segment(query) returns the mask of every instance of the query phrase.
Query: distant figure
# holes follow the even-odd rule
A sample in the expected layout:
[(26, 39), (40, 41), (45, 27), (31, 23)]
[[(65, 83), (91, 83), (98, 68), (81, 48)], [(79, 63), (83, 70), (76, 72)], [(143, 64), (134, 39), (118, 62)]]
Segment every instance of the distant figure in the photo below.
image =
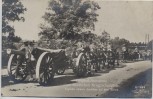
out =
[(122, 49), (122, 54), (123, 62), (127, 61), (126, 60), (126, 51), (127, 49), (124, 43)]
[(137, 46), (134, 50), (134, 52), (138, 52), (138, 48)]
[(95, 45), (93, 44), (95, 43), (91, 43), (89, 46), (91, 52), (94, 52)]
[(142, 56), (143, 60), (146, 60), (147, 56), (147, 51), (146, 50), (142, 52)]
[(77, 44), (77, 50), (78, 50), (82, 51), (84, 46), (82, 42), (80, 40)]
[(136, 61), (139, 57), (139, 53), (138, 55), (139, 50), (138, 52), (138, 47), (136, 47), (133, 52), (134, 52), (134, 58)]
[(150, 60), (151, 60), (152, 56), (152, 54), (151, 50), (148, 50), (147, 53), (147, 59)]
[(112, 51), (112, 48), (110, 42), (107, 46), (107, 50), (110, 51)]
[(74, 45), (73, 47), (73, 51), (72, 56), (73, 59), (78, 57), (77, 46), (78, 45)]

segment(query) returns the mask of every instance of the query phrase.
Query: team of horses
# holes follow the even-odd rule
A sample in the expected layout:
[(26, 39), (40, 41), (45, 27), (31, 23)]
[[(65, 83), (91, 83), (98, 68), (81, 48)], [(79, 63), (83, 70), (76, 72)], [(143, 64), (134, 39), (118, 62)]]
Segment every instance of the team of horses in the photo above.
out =
[(96, 72), (102, 69), (110, 68), (114, 68), (116, 66), (114, 65), (119, 65), (120, 62), (125, 62), (130, 61), (132, 62), (138, 60), (140, 58), (141, 58), (142, 55), (138, 52), (127, 52), (129, 51), (122, 52), (124, 51), (119, 52), (117, 49), (113, 49), (105, 51), (103, 49), (99, 48), (100, 49), (95, 49), (91, 51), (92, 50), (84, 50), (84, 52), (86, 56), (87, 62), (87, 67), (89, 72), (93, 66), (93, 68), (94, 68)]
[[(95, 72), (100, 71), (101, 69), (108, 68), (112, 68), (110, 67), (114, 68), (115, 65), (119, 65), (119, 51), (118, 53), (115, 49), (110, 51), (105, 51), (101, 49), (93, 49), (92, 52), (90, 48), (84, 48), (84, 49), (83, 53), (85, 54), (87, 63), (87, 68), (89, 72), (90, 72), (92, 68), (95, 69)], [(75, 54), (74, 56), (76, 56)]]

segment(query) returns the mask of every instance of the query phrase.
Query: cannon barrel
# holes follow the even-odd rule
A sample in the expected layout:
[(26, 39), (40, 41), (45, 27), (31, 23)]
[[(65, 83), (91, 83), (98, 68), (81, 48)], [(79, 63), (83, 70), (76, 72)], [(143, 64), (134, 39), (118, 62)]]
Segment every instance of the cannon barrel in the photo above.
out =
[(14, 54), (21, 55), (25, 55), (25, 52), (20, 50), (8, 49), (7, 50), (7, 54)]
[(65, 49), (55, 49), (57, 50), (52, 49), (40, 48), (41, 47), (37, 48), (45, 52), (54, 53), (58, 53), (62, 51), (65, 51)]

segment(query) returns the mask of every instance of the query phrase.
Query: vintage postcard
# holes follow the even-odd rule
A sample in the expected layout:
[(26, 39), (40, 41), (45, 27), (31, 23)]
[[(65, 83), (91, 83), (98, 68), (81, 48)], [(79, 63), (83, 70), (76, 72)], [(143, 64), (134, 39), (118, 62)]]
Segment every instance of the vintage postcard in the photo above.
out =
[(85, 97), (88, 98), (152, 98), (152, 61), (153, 29), (153, 1), (134, 1), (86, 0), (2, 0), (2, 38), (1, 79), (1, 97), (29, 97), (57, 98), (61, 97), (68, 98), (68, 97), (81, 98)]

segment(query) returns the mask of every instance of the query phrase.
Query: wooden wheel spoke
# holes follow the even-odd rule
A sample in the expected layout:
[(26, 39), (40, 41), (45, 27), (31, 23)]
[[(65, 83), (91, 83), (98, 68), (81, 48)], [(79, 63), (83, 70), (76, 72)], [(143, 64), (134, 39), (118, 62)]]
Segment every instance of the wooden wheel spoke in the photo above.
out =
[(41, 82), (44, 82), (44, 73), (45, 72), (41, 73)]
[(17, 70), (15, 69), (18, 67), (13, 67), (15, 68), (11, 68), (11, 71)]
[(51, 74), (47, 73), (47, 84), (48, 82), (50, 77), (48, 76)]
[(13, 61), (12, 66), (16, 66), (18, 64), (14, 62)]
[(46, 56), (45, 61), (47, 64), (49, 61), (49, 56)]
[(14, 75), (16, 74), (16, 71), (15, 71), (11, 74)]
[(44, 77), (44, 82), (47, 83), (47, 74), (48, 76), (47, 72), (43, 73), (45, 74)]
[(52, 59), (51, 56), (48, 63), (51, 64), (52, 64)]
[(46, 85), (48, 78), (48, 73), (46, 69), (44, 69), (43, 71), (42, 69), (41, 76), (41, 82), (45, 83)]

